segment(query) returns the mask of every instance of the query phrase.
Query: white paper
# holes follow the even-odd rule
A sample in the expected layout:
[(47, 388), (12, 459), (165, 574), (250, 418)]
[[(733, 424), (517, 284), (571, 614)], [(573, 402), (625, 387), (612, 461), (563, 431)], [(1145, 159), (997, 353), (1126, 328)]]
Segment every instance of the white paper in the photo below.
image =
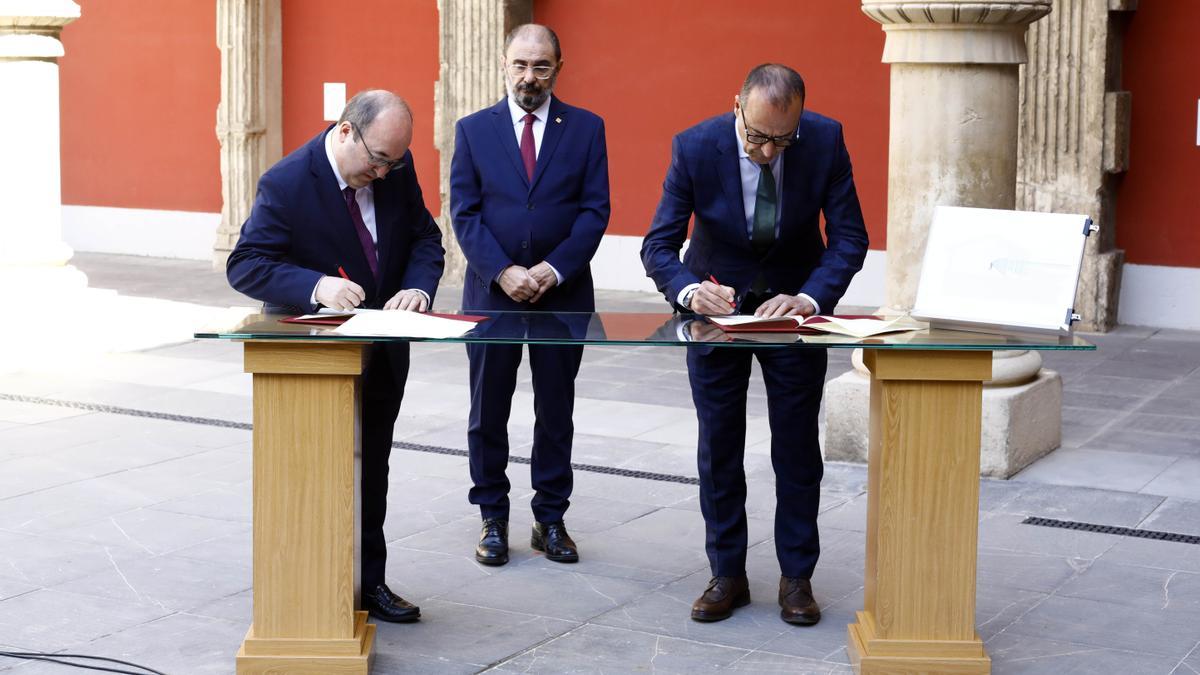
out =
[(395, 310), (356, 313), (353, 317), (333, 330), (336, 333), (353, 336), (375, 336), (438, 339), (460, 337), (476, 326), (476, 322), (437, 317), (410, 311)]

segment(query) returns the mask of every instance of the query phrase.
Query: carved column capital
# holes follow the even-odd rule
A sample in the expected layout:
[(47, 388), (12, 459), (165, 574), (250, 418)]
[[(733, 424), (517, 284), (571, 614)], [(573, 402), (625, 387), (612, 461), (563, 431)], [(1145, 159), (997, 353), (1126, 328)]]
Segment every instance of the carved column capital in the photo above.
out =
[(80, 6), (71, 0), (0, 0), (0, 60), (55, 60), (65, 54), (59, 38), (63, 27), (80, 17)]
[(881, 24), (886, 34), (883, 63), (949, 63), (1014, 64), (1026, 62), (1025, 33), (1027, 26), (1051, 12), (1051, 0), (993, 0), (985, 2), (977, 0), (862, 0), (861, 9), (867, 16)]

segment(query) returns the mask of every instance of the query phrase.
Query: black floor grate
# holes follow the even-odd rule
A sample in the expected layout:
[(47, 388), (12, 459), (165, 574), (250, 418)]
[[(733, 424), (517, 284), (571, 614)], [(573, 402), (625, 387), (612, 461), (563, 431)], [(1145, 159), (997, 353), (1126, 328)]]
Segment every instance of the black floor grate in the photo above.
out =
[(1122, 527), (1052, 519), (1030, 516), (1021, 522), (1024, 524), (1099, 533), (1189, 544), (1200, 544), (1200, 536), (1178, 533)]
[[(249, 423), (205, 417), (189, 416), (94, 403), (62, 400), (31, 396), (0, 393), (0, 400), (52, 406), (89, 411), (216, 427), (251, 430), (253, 426)], [(663, 482), (693, 485), (698, 485), (698, 478), (597, 465), (572, 463), (573, 470)], [(397, 441), (392, 442), (394, 448), (441, 455), (468, 456), (467, 450)], [(508, 461), (519, 464), (530, 464), (530, 458), (512, 455)]]

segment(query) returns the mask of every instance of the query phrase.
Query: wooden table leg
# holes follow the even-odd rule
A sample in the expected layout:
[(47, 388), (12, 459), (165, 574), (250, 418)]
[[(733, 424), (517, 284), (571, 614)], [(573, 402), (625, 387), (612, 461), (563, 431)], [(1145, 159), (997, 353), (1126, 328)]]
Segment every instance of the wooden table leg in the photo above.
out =
[(871, 372), (866, 565), (863, 609), (848, 629), (848, 655), (858, 673), (990, 673), (990, 660), (975, 629), (975, 615), (982, 382), (992, 377), (990, 351), (879, 350), (865, 350), (864, 360)]
[(359, 382), (366, 345), (357, 343), (252, 342), (244, 343), (245, 370), (253, 374), (253, 622), (237, 656), (237, 674), (347, 673), (364, 674), (369, 671), (375, 627), (367, 622), (367, 612), (355, 611), (358, 588), (359, 475), (360, 469)]

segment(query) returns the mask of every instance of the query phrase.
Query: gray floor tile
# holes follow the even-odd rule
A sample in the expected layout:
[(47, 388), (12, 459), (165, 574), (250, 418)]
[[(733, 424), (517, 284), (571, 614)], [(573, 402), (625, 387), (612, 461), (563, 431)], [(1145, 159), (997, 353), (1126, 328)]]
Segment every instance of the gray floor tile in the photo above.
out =
[(144, 604), (94, 597), (51, 589), (43, 589), (0, 601), (0, 642), (11, 643), (25, 650), (38, 651), (51, 651), (77, 647), (100, 637), (168, 615), (173, 612), (151, 604)]
[(1145, 399), (1170, 391), (1174, 385), (1167, 381), (1102, 375), (1087, 372), (1078, 377), (1064, 381), (1064, 401), (1068, 392), (1104, 393)]
[(438, 599), (473, 606), (507, 610), (572, 621), (583, 621), (623, 605), (633, 599), (644, 595), (654, 588), (655, 584), (626, 579), (587, 574), (577, 565), (564, 565), (559, 569), (550, 569), (536, 565), (518, 565), (510, 570), (454, 589), (442, 595)]
[[(245, 635), (245, 627), (218, 619), (182, 614), (175, 614), (125, 629), (81, 645), (73, 651), (104, 656), (143, 665), (165, 673), (222, 674), (232, 672), (236, 653)], [(50, 673), (63, 673), (63, 667), (49, 664), (18, 669), (14, 675), (43, 672)], [(116, 664), (94, 664), (107, 667), (130, 668)]]
[(1087, 408), (1095, 410), (1114, 411), (1129, 411), (1143, 405), (1146, 401), (1145, 397), (1136, 396), (1099, 393), (1092, 391), (1081, 391), (1073, 389), (1065, 389), (1063, 393), (1063, 405), (1080, 408)]
[(1168, 498), (1138, 526), (1142, 528), (1166, 532), (1196, 535), (1200, 536), (1200, 501), (1176, 498)]
[(1126, 492), (1136, 492), (1144, 488), (1176, 461), (1176, 457), (1102, 450), (1060, 448), (1035, 462), (1020, 472), (1016, 478), (1023, 481), (1079, 486)]
[[(1126, 651), (1085, 644), (1072, 643), (1065, 640), (1049, 640), (1039, 636), (1035, 637), (1006, 633), (987, 641), (985, 646), (992, 661), (992, 672), (998, 675), (1092, 675), (1103, 673), (1130, 675), (1165, 675), (1171, 671), (1178, 659), (1151, 654), (1141, 651)], [(1051, 633), (1055, 639), (1061, 636)]]
[[(1063, 641), (1122, 651), (1142, 652), (1181, 659), (1190, 651), (1196, 640), (1196, 626), (1200, 618), (1200, 612), (1176, 610), (1143, 610), (1115, 603), (1075, 598), (1053, 596), (1046, 599), (1008, 629), (1006, 634), (1037, 638), (1052, 636)], [(1130, 630), (1130, 626), (1136, 626), (1138, 630)]]
[(1121, 564), (1101, 559), (1057, 589), (1056, 595), (1097, 600), (1148, 610), (1168, 610), (1175, 609), (1192, 613), (1200, 613), (1200, 574)]
[(1196, 573), (1200, 573), (1200, 546), (1186, 543), (1162, 541), (1128, 537), (1117, 537), (1118, 541), (1104, 556), (1104, 560), (1117, 563)]
[(235, 486), (218, 488), (194, 495), (159, 502), (150, 507), (154, 510), (248, 524), (252, 521), (252, 486), (249, 482)]
[(978, 583), (976, 603), (976, 629), (985, 642), (1000, 634), (1048, 596), (1044, 594), (993, 585), (988, 579), (981, 578)]
[(1147, 431), (1137, 431), (1111, 428), (1087, 441), (1089, 449), (1102, 450), (1115, 450), (1128, 452), (1174, 456), (1183, 456), (1200, 457), (1200, 437), (1193, 437), (1163, 434)]
[(202, 604), (192, 609), (188, 613), (193, 615), (221, 619), (241, 627), (243, 634), (250, 626), (253, 616), (253, 598), (251, 590), (246, 590)]
[(30, 583), (4, 578), (0, 578), (0, 600), (5, 599), (33, 591), (40, 587)]
[(251, 573), (247, 567), (194, 560), (170, 555), (122, 561), (94, 574), (57, 585), (52, 589), (127, 603), (135, 603), (175, 611), (185, 611), (247, 589), (251, 586)]
[(1123, 538), (1116, 535), (1038, 526), (1021, 523), (1025, 519), (1019, 515), (999, 513), (984, 515), (979, 524), (979, 550), (987, 549), (1039, 555), (1067, 559), (1094, 560), (1115, 546)]
[(74, 527), (59, 530), (58, 536), (64, 539), (119, 549), (127, 549), (136, 554), (159, 555), (231, 534), (249, 532), (249, 524), (149, 509), (136, 509)]
[(135, 555), (131, 550), (70, 541), (56, 537), (23, 535), (0, 530), (0, 577), (44, 587), (79, 578), (130, 560)]
[(977, 583), (1001, 588), (1042, 593), (1050, 593), (1089, 567), (1091, 560), (996, 549), (980, 547), (977, 560)]
[(252, 531), (247, 528), (234, 534), (209, 540), (172, 551), (172, 556), (210, 562), (226, 565), (235, 565), (250, 568), (252, 564)]
[(1139, 408), (1139, 412), (1160, 415), (1168, 415), (1192, 418), (1200, 418), (1200, 398), (1181, 398), (1162, 395), (1148, 401)]
[(1148, 414), (1137, 413), (1130, 416), (1123, 423), (1128, 429), (1183, 436), (1194, 438), (1200, 434), (1200, 419), (1168, 415)]
[(647, 667), (655, 673), (692, 673), (725, 671), (750, 653), (746, 650), (688, 641), (632, 630), (593, 625), (586, 625), (544, 643), (498, 665), (495, 672), (508, 673), (584, 673), (635, 672)]
[(1007, 513), (1121, 526), (1134, 526), (1161, 504), (1162, 497), (1153, 495), (1122, 493), (1094, 489), (1086, 487), (1059, 487), (1048, 485), (1025, 483), (1023, 488), (1009, 503), (997, 510)]
[(1165, 471), (1144, 487), (1142, 491), (1149, 494), (1155, 494), (1194, 500), (1200, 500), (1200, 458), (1189, 458), (1180, 459), (1172, 465), (1170, 471)]

